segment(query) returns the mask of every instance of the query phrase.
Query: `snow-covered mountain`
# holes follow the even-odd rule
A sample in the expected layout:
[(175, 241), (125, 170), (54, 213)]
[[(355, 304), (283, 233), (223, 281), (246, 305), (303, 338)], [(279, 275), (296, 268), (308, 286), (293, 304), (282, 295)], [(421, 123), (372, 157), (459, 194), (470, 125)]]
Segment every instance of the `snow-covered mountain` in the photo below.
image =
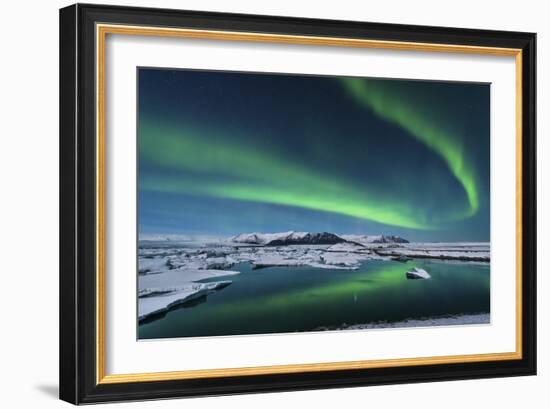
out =
[(297, 245), (302, 244), (335, 244), (347, 241), (335, 234), (326, 232), (318, 233), (301, 232), (287, 231), (289, 232), (275, 233), (248, 233), (240, 234), (231, 238), (230, 241), (237, 243), (271, 246)]
[(399, 236), (391, 235), (341, 235), (341, 237), (347, 241), (353, 242), (361, 244), (396, 243), (409, 243), (409, 241)]
[(304, 236), (308, 234), (307, 232), (301, 232), (287, 231), (289, 232), (273, 233), (243, 233), (236, 236), (230, 238), (230, 241), (237, 243), (249, 244), (262, 245), (266, 245), (275, 240), (284, 240), (292, 238), (299, 239)]
[(398, 236), (389, 236), (379, 235), (375, 236), (359, 235), (337, 235), (333, 233), (326, 232), (316, 233), (287, 231), (279, 233), (243, 233), (229, 239), (232, 242), (237, 243), (258, 245), (271, 246), (297, 245), (306, 244), (335, 244), (347, 242), (352, 242), (362, 244), (385, 243), (408, 243), (408, 241)]
[(268, 245), (276, 246), (287, 245), (301, 245), (305, 244), (320, 245), (330, 245), (340, 243), (347, 241), (335, 234), (327, 232), (322, 232), (320, 233), (309, 233), (297, 235), (293, 234), (287, 237), (274, 240), (270, 241)]

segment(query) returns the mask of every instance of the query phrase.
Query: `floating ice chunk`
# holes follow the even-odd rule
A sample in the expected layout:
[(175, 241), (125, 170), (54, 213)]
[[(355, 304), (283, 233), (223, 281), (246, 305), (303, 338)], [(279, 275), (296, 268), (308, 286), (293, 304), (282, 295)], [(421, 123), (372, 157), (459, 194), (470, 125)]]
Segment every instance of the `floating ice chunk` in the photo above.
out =
[(194, 270), (172, 269), (161, 274), (145, 275), (140, 275), (138, 278), (138, 287), (139, 291), (154, 288), (169, 288), (180, 287), (199, 281), (207, 279), (233, 275), (239, 274), (239, 271), (221, 270)]
[(331, 252), (352, 252), (350, 253), (357, 252), (370, 252), (370, 250), (369, 250), (362, 245), (361, 245), (357, 243), (343, 242), (344, 243), (339, 243), (332, 245), (326, 249), (326, 251)]
[(234, 262), (229, 260), (224, 257), (214, 257), (210, 258), (205, 259), (205, 265), (206, 269), (223, 270), (225, 270), (231, 268), (234, 264)]
[(360, 261), (364, 259), (364, 257), (358, 254), (352, 253), (335, 253), (325, 252), (321, 257), (322, 261), (329, 266), (335, 266), (353, 268), (358, 268), (360, 264)]
[(411, 270), (406, 272), (406, 277), (409, 279), (427, 279), (431, 278), (430, 274), (426, 271), (423, 269), (415, 267)]
[(300, 266), (307, 265), (308, 260), (301, 259), (297, 257), (290, 257), (280, 252), (271, 252), (271, 254), (262, 254), (254, 258), (252, 262), (254, 268), (278, 267), (287, 266)]
[(356, 270), (360, 267), (357, 265), (338, 265), (334, 264), (314, 263), (309, 263), (308, 266), (321, 269), (340, 270)]
[(200, 251), (200, 253), (205, 254), (207, 258), (224, 257), (231, 253), (233, 249), (227, 248), (210, 248), (212, 249), (208, 249)]

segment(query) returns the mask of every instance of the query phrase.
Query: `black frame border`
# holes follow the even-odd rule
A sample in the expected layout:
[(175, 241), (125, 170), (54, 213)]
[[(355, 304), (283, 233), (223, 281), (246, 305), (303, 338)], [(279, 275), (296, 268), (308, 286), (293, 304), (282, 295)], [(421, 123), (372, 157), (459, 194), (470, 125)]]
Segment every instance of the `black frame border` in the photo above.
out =
[[(128, 7), (76, 4), (60, 10), (60, 282), (60, 399), (74, 404), (181, 397), (301, 390), (525, 375), (536, 375), (536, 63), (536, 33), (527, 33), (311, 19)], [(496, 47), (522, 49), (522, 92), (522, 283), (522, 359), (516, 360), (394, 367), (285, 374), (259, 375), (183, 380), (105, 384), (96, 384), (96, 195), (95, 186), (96, 162), (95, 23), (177, 27), (215, 30), (430, 43)]]

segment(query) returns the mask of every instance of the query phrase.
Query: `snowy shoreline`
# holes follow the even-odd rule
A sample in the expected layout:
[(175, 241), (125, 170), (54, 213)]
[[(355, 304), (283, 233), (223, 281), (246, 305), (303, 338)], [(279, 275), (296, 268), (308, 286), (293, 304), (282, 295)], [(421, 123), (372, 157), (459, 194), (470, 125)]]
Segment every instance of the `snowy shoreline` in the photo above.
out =
[(414, 328), (441, 326), (469, 325), (490, 324), (490, 313), (479, 313), (477, 314), (462, 314), (450, 316), (429, 318), (411, 319), (407, 319), (395, 322), (378, 322), (362, 324), (353, 324), (349, 325), (345, 324), (337, 327), (321, 327), (314, 329), (314, 331), (337, 330), (351, 330), (374, 329), (399, 328), (405, 328), (416, 327)]
[(440, 317), (428, 318), (406, 319), (402, 321), (388, 322), (373, 322), (365, 324), (343, 324), (340, 326), (329, 326), (316, 328), (312, 331), (341, 331), (350, 330), (373, 329), (398, 328), (412, 328), (433, 327), (457, 325), (470, 325), (491, 324), (491, 315), (488, 313), (480, 313), (478, 314), (463, 314)]

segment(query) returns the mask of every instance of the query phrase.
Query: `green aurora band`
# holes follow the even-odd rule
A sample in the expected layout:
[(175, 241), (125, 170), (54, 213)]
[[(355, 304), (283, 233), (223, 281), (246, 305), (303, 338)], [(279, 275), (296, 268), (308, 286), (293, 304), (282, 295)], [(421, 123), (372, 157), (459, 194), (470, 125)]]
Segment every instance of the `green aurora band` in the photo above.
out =
[[(202, 194), (217, 197), (300, 207), (314, 210), (330, 212), (377, 222), (389, 225), (426, 230), (437, 228), (428, 223), (426, 215), (405, 203), (399, 203), (389, 198), (377, 197), (374, 193), (363, 190), (359, 192), (343, 180), (336, 180), (313, 169), (309, 169), (248, 146), (240, 146), (235, 143), (228, 143), (214, 133), (190, 128), (157, 126), (141, 118), (139, 130), (139, 138), (140, 160), (189, 173), (200, 173), (203, 179), (199, 184), (193, 176), (148, 176), (140, 178), (140, 189), (165, 192), (179, 192), (191, 194)], [(210, 176), (207, 181), (203, 181), (206, 175)], [(220, 180), (219, 175), (225, 176)]]
[(450, 220), (458, 220), (472, 216), (479, 210), (479, 198), (473, 165), (467, 162), (461, 141), (448, 130), (435, 115), (427, 115), (419, 109), (418, 104), (407, 100), (407, 96), (393, 81), (376, 80), (353, 78), (341, 78), (343, 86), (356, 101), (372, 110), (375, 114), (389, 122), (399, 126), (442, 158), (451, 172), (463, 187), (468, 199), (468, 208), (460, 214), (451, 215)]
[[(448, 131), (442, 120), (432, 113), (422, 112), (417, 103), (411, 103), (400, 89), (389, 81), (377, 81), (365, 79), (341, 78), (340, 82), (349, 96), (362, 106), (366, 107), (380, 118), (401, 128), (440, 157), (465, 191), (468, 202), (464, 210), (446, 213), (436, 218), (430, 217), (421, 209), (415, 208), (400, 200), (366, 189), (359, 191), (345, 181), (284, 159), (271, 152), (238, 143), (241, 138), (231, 138), (228, 132), (189, 125), (161, 125), (151, 117), (140, 117), (139, 138), (140, 160), (169, 169), (183, 171), (179, 174), (159, 175), (140, 176), (140, 188), (148, 191), (177, 192), (245, 201), (284, 205), (334, 213), (372, 221), (388, 225), (423, 230), (441, 229), (441, 223), (452, 222), (470, 217), (479, 210), (479, 200), (473, 166), (466, 161), (461, 140)], [(200, 181), (193, 174), (202, 176)]]

